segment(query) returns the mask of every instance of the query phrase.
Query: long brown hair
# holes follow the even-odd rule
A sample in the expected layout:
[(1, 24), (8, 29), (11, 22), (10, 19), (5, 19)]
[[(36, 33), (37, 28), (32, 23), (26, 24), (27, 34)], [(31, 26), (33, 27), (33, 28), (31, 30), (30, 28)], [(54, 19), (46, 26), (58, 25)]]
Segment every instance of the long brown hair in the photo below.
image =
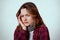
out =
[[(44, 24), (42, 19), (39, 13), (37, 8), (34, 3), (30, 2), (26, 2), (28, 3), (25, 3), (21, 6), (16, 15), (17, 18), (20, 14), (21, 13), (21, 9), (26, 8), (33, 16), (34, 14), (34, 18), (39, 21), (39, 22), (40, 25)], [(19, 26), (21, 25), (18, 25), (17, 29), (21, 28)]]

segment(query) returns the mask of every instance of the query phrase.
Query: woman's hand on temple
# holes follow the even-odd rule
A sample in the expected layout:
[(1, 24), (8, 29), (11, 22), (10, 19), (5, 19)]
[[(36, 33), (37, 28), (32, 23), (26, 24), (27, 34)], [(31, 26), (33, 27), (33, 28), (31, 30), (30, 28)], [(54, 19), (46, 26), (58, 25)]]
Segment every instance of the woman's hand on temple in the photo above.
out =
[(26, 30), (26, 26), (22, 23), (20, 14), (18, 17), (18, 23), (21, 25), (24, 30)]

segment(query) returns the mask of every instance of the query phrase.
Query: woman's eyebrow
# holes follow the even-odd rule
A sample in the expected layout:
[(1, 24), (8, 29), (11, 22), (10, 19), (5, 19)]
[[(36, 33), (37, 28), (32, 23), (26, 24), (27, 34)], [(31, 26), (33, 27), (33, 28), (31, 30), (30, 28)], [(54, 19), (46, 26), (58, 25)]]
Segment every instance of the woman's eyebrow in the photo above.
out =
[(28, 15), (30, 14), (25, 14)]

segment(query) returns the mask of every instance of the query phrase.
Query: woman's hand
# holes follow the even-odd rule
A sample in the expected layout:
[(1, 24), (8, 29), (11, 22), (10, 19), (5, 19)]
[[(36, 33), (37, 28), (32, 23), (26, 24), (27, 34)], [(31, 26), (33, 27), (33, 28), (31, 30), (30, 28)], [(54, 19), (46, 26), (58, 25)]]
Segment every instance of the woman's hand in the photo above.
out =
[(20, 14), (18, 17), (18, 22), (22, 27), (25, 31), (26, 29), (26, 27), (22, 22)]

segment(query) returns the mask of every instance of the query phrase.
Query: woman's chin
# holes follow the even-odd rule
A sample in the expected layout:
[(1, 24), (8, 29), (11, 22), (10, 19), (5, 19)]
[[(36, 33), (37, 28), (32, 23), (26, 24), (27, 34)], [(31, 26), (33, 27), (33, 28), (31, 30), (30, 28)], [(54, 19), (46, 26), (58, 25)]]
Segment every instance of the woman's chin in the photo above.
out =
[(24, 25), (28, 27), (29, 25), (30, 24), (26, 24)]

